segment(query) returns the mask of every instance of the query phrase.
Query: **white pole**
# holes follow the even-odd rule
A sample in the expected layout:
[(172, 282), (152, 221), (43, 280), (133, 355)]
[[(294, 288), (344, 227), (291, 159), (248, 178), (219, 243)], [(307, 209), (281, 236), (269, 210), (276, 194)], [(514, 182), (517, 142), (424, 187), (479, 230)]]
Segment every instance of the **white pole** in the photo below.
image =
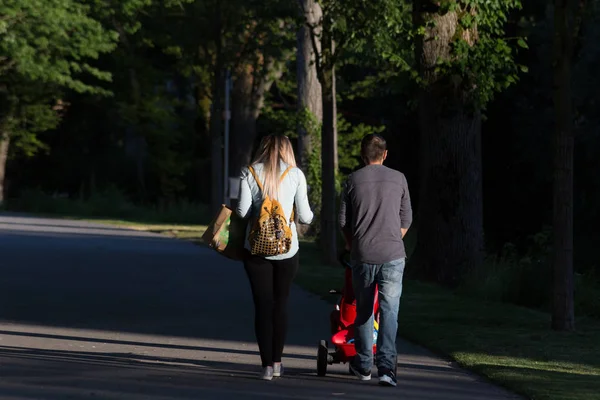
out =
[(225, 85), (225, 113), (224, 118), (225, 118), (224, 141), (224, 198), (225, 196), (224, 203), (229, 205), (229, 164), (229, 134), (231, 113), (230, 110), (230, 96), (231, 82), (230, 73), (228, 70), (226, 74)]

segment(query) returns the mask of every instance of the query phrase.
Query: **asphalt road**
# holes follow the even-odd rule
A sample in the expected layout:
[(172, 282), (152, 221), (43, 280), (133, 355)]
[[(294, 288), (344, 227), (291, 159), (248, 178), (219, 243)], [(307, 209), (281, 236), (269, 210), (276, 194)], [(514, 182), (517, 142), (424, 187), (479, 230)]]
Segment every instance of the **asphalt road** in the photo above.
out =
[(253, 400), (262, 399), (391, 399), (497, 400), (519, 398), (464, 371), (416, 346), (400, 341), (399, 384), (397, 388), (378, 388), (376, 381), (360, 382), (349, 376), (345, 365), (330, 366), (327, 377), (317, 377), (315, 358), (318, 340), (328, 338), (328, 317), (331, 306), (295, 287), (291, 300), (290, 334), (284, 357), (286, 377), (269, 382), (258, 381), (259, 359), (253, 331), (253, 310), (249, 288), (241, 265), (227, 260), (204, 248), (155, 235), (87, 223), (2, 214), (0, 218), (0, 399), (149, 399)]

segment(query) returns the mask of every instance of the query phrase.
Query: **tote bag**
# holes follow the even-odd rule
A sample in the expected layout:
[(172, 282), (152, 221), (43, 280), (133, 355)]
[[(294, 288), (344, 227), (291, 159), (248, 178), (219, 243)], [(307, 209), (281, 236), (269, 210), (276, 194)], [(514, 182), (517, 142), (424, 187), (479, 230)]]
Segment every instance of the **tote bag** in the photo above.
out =
[(226, 205), (222, 205), (221, 208), (202, 237), (203, 242), (211, 248), (226, 257), (233, 260), (242, 260), (246, 231), (247, 222), (238, 216)]

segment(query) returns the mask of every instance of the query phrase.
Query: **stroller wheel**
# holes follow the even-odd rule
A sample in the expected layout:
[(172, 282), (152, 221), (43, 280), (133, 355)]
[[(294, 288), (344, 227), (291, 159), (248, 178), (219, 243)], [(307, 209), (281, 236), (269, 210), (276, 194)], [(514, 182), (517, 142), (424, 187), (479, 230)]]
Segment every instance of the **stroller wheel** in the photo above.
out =
[(328, 360), (328, 344), (326, 340), (321, 340), (319, 343), (317, 358), (317, 376), (324, 376), (326, 375)]

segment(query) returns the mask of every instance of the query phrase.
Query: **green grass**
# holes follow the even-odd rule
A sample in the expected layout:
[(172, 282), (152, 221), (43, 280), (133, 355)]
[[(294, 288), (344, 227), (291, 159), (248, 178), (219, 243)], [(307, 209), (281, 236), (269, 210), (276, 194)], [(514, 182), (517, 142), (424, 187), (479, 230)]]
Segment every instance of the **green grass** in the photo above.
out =
[(320, 261), (321, 255), (319, 250), (312, 241), (301, 241), (300, 246), (301, 250), (299, 254), (301, 267), (296, 278), (296, 283), (310, 291), (325, 298), (332, 299), (336, 298), (328, 294), (329, 290), (334, 289), (341, 289), (343, 285), (344, 271), (341, 265), (337, 267), (326, 266)]
[[(91, 222), (107, 225), (115, 226), (134, 230), (157, 233), (184, 240), (188, 240), (196, 242), (200, 242), (202, 236), (207, 229), (207, 225), (193, 225), (171, 224), (155, 224), (132, 220), (99, 219), (87, 218), (84, 220)], [(82, 219), (80, 218), (72, 218), (66, 217), (70, 219)]]
[[(441, 355), (456, 360), (459, 364), (484, 376), (495, 382), (532, 399), (563, 400), (600, 400), (600, 322), (594, 319), (581, 319), (577, 321), (577, 333), (558, 333), (550, 330), (550, 317), (546, 313), (499, 302), (488, 302), (459, 295), (434, 285), (406, 280), (399, 315), (401, 335), (409, 340), (422, 345)], [(300, 254), (301, 266), (297, 282), (306, 289), (322, 296), (332, 287), (340, 287), (343, 277), (343, 269), (338, 266), (328, 266), (321, 262), (319, 252), (314, 243), (304, 242)]]

